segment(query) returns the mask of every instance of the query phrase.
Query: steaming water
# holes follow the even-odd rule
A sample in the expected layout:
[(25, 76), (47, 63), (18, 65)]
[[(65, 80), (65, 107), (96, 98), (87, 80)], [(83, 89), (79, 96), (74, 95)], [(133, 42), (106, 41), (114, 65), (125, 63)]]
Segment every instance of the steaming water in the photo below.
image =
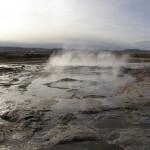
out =
[[(107, 53), (99, 54), (95, 54), (87, 52), (86, 53), (80, 52), (66, 52), (58, 56), (54, 56), (45, 66), (41, 65), (25, 65), (25, 71), (18, 73), (4, 74), (0, 76), (1, 83), (9, 83), (14, 77), (20, 80), (10, 87), (5, 87), (1, 86), (1, 93), (0, 110), (1, 112), (7, 109), (11, 109), (17, 107), (40, 107), (38, 104), (42, 101), (57, 101), (59, 102), (55, 105), (57, 108), (63, 105), (64, 109), (71, 106), (75, 107), (79, 107), (79, 103), (83, 99), (93, 96), (101, 98), (113, 96), (119, 92), (124, 85), (130, 82), (134, 81), (133, 77), (126, 75), (121, 75), (120, 68), (123, 66), (127, 66), (126, 59), (127, 61), (127, 57), (118, 58), (112, 55)], [(10, 67), (17, 68), (22, 65), (1, 65), (1, 67)], [(25, 91), (20, 90), (19, 87), (21, 85), (26, 85)], [(139, 64), (127, 65), (131, 67), (136, 66)], [(76, 102), (73, 100), (76, 99)], [(62, 104), (65, 103), (65, 105)], [(83, 104), (80, 105), (83, 106)]]
[[(107, 99), (112, 96), (114, 96), (121, 91), (121, 88), (126, 84), (130, 82), (134, 81), (134, 78), (126, 74), (122, 75), (120, 70), (122, 66), (126, 66), (126, 61), (127, 57), (117, 58), (111, 54), (101, 54), (95, 55), (92, 53), (86, 52), (88, 53), (76, 52), (66, 52), (58, 56), (53, 56), (41, 72), (40, 76), (36, 79), (33, 80), (31, 84), (27, 88), (27, 92), (26, 90), (25, 95), (29, 95), (38, 98), (42, 99), (44, 101), (50, 101), (54, 100), (58, 102), (55, 105), (51, 106), (54, 112), (56, 111), (63, 112), (77, 110), (87, 107), (91, 106), (95, 106), (96, 102), (92, 103), (88, 103), (85, 99), (93, 99), (93, 97), (100, 99), (104, 99), (103, 104), (105, 100), (107, 104), (108, 103)], [(35, 105), (38, 105), (37, 99)]]
[[(51, 73), (51, 75), (47, 77), (41, 77), (37, 79), (34, 80), (31, 85), (29, 85), (28, 89), (28, 93), (32, 94), (36, 93), (36, 95), (41, 97), (48, 98), (59, 97), (63, 97), (70, 96), (70, 93), (75, 93), (77, 97), (81, 97), (87, 95), (95, 95), (110, 96), (116, 93), (120, 88), (122, 86), (126, 83), (130, 82), (134, 79), (130, 76), (126, 75), (122, 77), (113, 77), (110, 73), (103, 75), (104, 71), (99, 69), (98, 68), (96, 72), (91, 71), (94, 69), (91, 67), (85, 67), (87, 68), (82, 67), (78, 68), (68, 67), (66, 72), (66, 69), (64, 69), (64, 73), (62, 70), (61, 74), (55, 74)], [(106, 74), (106, 69), (105, 72)]]
[[(134, 81), (134, 78), (128, 75), (120, 75), (120, 67), (123, 66), (130, 68), (149, 67), (150, 63), (126, 63), (126, 58), (116, 58), (110, 54), (108, 55), (103, 55), (95, 57), (87, 52), (87, 57), (81, 53), (77, 53), (73, 54), (68, 52), (58, 57), (54, 56), (45, 66), (41, 65), (25, 65), (25, 70), (19, 73), (9, 73), (9, 72), (1, 74), (0, 79), (1, 84), (6, 84), (12, 81), (13, 78), (18, 78), (20, 81), (13, 83), (11, 87), (0, 86), (1, 101), (0, 102), (0, 114), (4, 111), (18, 107), (23, 107), (27, 108), (34, 107), (40, 107), (38, 104), (42, 101), (55, 101), (59, 102), (54, 106), (54, 110), (56, 107), (61, 109), (62, 107), (65, 109), (67, 108), (74, 109), (78, 107), (84, 107), (92, 104), (88, 104), (87, 101), (83, 102), (86, 98), (93, 99), (92, 96), (98, 99), (104, 98), (103, 102), (111, 96), (115, 95), (120, 92), (122, 87), (126, 84)], [(13, 68), (19, 68), (23, 65), (1, 65), (0, 67)], [(27, 87), (25, 91), (20, 90), (18, 86), (27, 84)], [(102, 59), (99, 61), (100, 57)]]
[[(54, 110), (57, 109), (64, 111), (66, 109), (75, 109), (80, 107), (84, 107), (91, 104), (87, 103), (86, 99), (93, 99), (93, 97), (99, 99), (103, 99), (103, 102), (110, 97), (115, 95), (120, 92), (122, 87), (126, 84), (134, 81), (134, 78), (127, 74), (123, 75), (121, 74), (120, 70), (122, 66), (129, 67), (129, 68), (144, 67), (150, 66), (150, 63), (145, 63), (141, 64), (137, 63), (126, 63), (127, 57), (117, 58), (111, 54), (103, 54), (95, 55), (88, 52), (85, 54), (77, 52), (75, 53), (70, 52), (66, 52), (58, 56), (54, 56), (45, 66), (41, 65), (25, 65), (25, 71), (18, 73), (7, 73), (0, 76), (1, 83), (9, 83), (14, 77), (20, 79), (13, 86), (7, 87), (0, 86), (1, 94), (0, 109), (0, 113), (6, 110), (11, 109), (18, 107), (24, 107), (28, 108), (36, 107), (40, 107), (41, 102), (45, 102), (45, 106), (49, 102), (53, 104), (53, 100), (57, 102), (56, 104), (52, 106)], [(6, 66), (1, 65), (1, 67), (19, 67), (22, 65), (4, 65)], [(22, 91), (19, 87), (21, 85), (26, 85), (26, 89)]]

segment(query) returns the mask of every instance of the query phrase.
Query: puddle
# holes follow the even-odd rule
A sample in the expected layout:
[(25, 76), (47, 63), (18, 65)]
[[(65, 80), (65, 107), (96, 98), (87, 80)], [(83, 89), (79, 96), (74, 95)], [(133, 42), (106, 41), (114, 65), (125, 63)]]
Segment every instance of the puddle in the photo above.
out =
[[(34, 95), (38, 97), (49, 98), (59, 97), (63, 98), (68, 96), (69, 97), (71, 93), (73, 93), (77, 95), (77, 97), (82, 97), (88, 94), (89, 95), (98, 95), (111, 96), (115, 94), (119, 91), (121, 87), (128, 83), (134, 81), (133, 77), (126, 75), (123, 77), (118, 77), (105, 74), (105, 76), (97, 75), (92, 72), (94, 71), (91, 71), (91, 67), (86, 67), (86, 69), (81, 67), (77, 68), (78, 67), (67, 67), (67, 71), (66, 72), (66, 68), (59, 67), (58, 66), (56, 70), (52, 69), (54, 71), (49, 73), (51, 74), (46, 77), (44, 76), (34, 80), (32, 82), (28, 87), (26, 94)], [(82, 74), (83, 70), (85, 74)], [(68, 92), (70, 91), (74, 91), (74, 92)], [(56, 71), (59, 70), (58, 72)], [(81, 69), (81, 74), (80, 72)]]

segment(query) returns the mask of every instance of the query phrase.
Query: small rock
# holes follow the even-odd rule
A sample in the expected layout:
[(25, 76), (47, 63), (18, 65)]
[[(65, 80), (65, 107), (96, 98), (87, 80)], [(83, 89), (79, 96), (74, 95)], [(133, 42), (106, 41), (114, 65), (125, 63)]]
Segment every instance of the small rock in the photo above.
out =
[(92, 129), (84, 126), (72, 125), (65, 126), (67, 125), (63, 126), (59, 126), (54, 128), (48, 132), (49, 133), (45, 135), (43, 139), (45, 140), (43, 141), (47, 141), (51, 143), (52, 144), (62, 144), (74, 142), (89, 141), (98, 140), (99, 138), (99, 137), (95, 130)]
[(112, 132), (109, 137), (109, 140), (113, 141), (114, 140), (120, 137), (120, 136), (119, 132)]
[(80, 112), (83, 114), (99, 114), (100, 112), (100, 110), (99, 110), (89, 109), (91, 110), (86, 110)]
[(5, 139), (4, 133), (2, 132), (0, 132), (0, 143), (3, 143)]
[(16, 111), (9, 111), (7, 112), (3, 114), (2, 114), (1, 118), (4, 120), (11, 122), (13, 122), (17, 121), (18, 117), (16, 113), (18, 112)]
[(70, 113), (69, 113), (65, 115), (63, 115), (58, 117), (57, 122), (57, 124), (65, 125), (69, 123), (71, 121), (77, 118), (74, 114)]
[(12, 110), (14, 111), (9, 111), (5, 113), (1, 116), (2, 119), (10, 122), (20, 122), (20, 123), (25, 121), (28, 122), (26, 121), (31, 122), (37, 122), (41, 121), (41, 116), (38, 116), (40, 115), (36, 113), (36, 112), (28, 110)]
[(20, 80), (17, 78), (13, 78), (13, 80), (14, 82), (18, 82)]

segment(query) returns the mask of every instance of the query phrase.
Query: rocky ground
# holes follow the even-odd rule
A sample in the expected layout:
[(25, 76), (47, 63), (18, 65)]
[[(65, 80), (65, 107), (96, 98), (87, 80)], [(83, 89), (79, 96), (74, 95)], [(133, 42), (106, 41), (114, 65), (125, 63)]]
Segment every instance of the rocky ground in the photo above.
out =
[[(147, 66), (133, 63), (125, 67), (122, 67), (120, 73), (113, 80), (109, 80), (111, 75), (110, 68), (105, 69), (100, 67), (84, 67), (52, 68), (48, 71), (44, 69), (44, 64), (22, 65), (0, 65), (0, 145), (0, 149), (5, 150), (77, 150), (149, 150), (150, 148), (150, 68), (148, 64)], [(98, 81), (98, 77), (104, 72), (110, 74), (107, 79), (107, 80), (102, 76), (103, 81)]]

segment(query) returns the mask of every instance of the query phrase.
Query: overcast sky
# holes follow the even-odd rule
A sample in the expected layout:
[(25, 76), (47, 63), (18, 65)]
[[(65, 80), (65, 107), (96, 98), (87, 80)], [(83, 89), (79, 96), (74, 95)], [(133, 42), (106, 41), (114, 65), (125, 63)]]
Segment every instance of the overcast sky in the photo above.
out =
[(6, 45), (15, 43), (19, 46), (50, 47), (57, 47), (61, 46), (65, 48), (76, 47), (86, 48), (91, 47), (105, 49), (116, 49), (133, 48), (150, 49), (150, 0), (0, 0), (0, 45)]

